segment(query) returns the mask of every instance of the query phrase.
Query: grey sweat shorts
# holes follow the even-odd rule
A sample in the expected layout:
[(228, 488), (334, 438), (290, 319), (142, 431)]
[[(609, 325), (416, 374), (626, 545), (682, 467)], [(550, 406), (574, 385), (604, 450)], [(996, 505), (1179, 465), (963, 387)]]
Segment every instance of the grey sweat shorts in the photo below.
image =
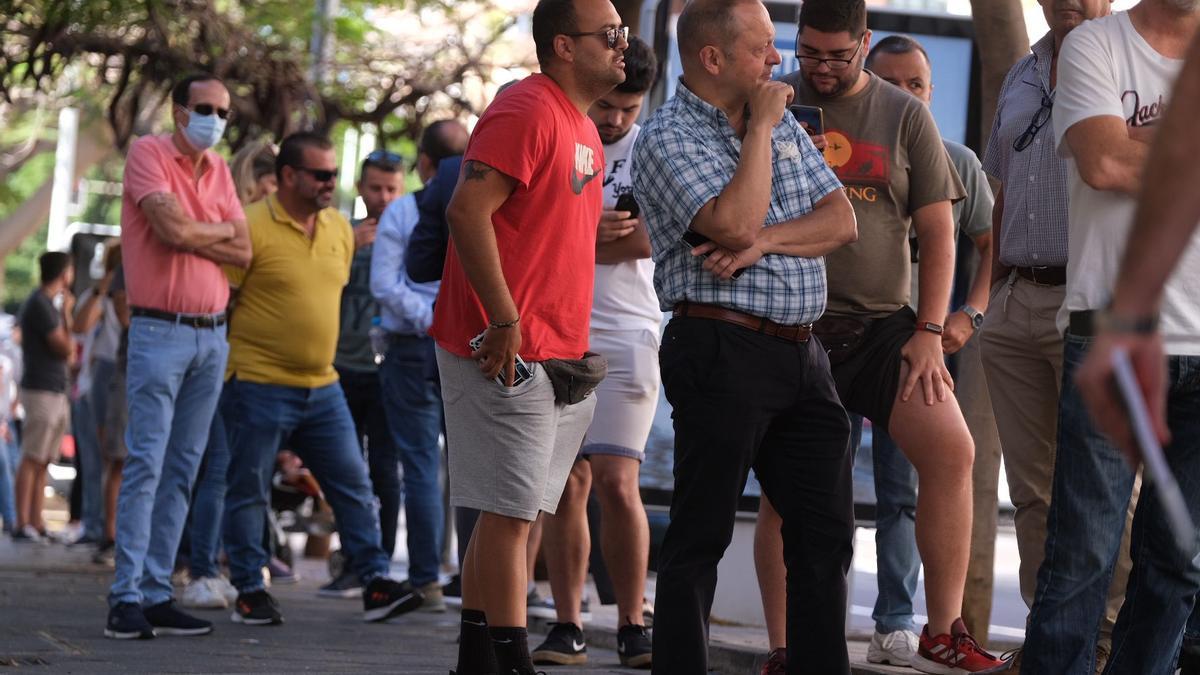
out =
[(484, 377), (473, 360), (455, 355), (438, 346), (437, 355), (445, 414), (451, 504), (533, 522), (539, 511), (554, 513), (597, 403), (594, 395), (575, 405), (560, 405), (555, 402), (552, 385), (540, 364), (530, 363), (534, 378), (512, 388), (505, 387)]

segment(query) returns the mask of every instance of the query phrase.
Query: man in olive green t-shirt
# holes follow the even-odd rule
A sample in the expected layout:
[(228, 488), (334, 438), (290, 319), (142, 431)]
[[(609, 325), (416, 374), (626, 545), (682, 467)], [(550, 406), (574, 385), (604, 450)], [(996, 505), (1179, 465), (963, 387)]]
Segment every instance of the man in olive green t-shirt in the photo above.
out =
[[(945, 667), (974, 672), (1002, 664), (973, 641), (959, 617), (967, 568), (972, 517), (971, 482), (973, 442), (953, 394), (953, 382), (944, 364), (942, 338), (950, 297), (955, 251), (952, 203), (963, 198), (965, 191), (951, 164), (930, 112), (921, 102), (863, 69), (871, 38), (863, 0), (807, 0), (801, 9), (796, 50), (801, 70), (781, 78), (796, 89), (795, 103), (822, 107), (824, 119), (825, 158), (842, 181), (857, 215), (859, 239), (826, 257), (829, 294), (827, 314), (813, 328), (829, 352), (835, 381), (846, 409), (870, 419), (876, 428), (886, 429), (919, 472), (916, 536), (926, 573), (925, 585), (929, 619), (912, 653), (911, 666), (925, 672), (944, 672)], [(908, 236), (914, 229), (921, 249), (920, 304), (916, 311), (909, 307), (911, 266)], [(768, 621), (772, 622), (771, 599), (784, 586), (782, 565), (760, 567)], [(757, 537), (757, 560), (782, 559), (778, 538)], [(780, 520), (764, 499), (758, 525), (778, 532)]]

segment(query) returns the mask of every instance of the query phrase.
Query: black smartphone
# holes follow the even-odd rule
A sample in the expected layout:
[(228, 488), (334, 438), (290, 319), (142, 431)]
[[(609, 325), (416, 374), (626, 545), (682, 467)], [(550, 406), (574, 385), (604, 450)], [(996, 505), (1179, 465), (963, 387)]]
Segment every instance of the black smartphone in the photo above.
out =
[(632, 192), (625, 192), (618, 197), (615, 207), (615, 211), (626, 211), (630, 213), (629, 218), (637, 218), (640, 212), (640, 208), (633, 195)]
[[(680, 239), (690, 247), (688, 248), (694, 248), (711, 241), (711, 239), (704, 235), (689, 228), (685, 232)], [(741, 268), (734, 271), (732, 275), (732, 279), (740, 278), (747, 268)], [(701, 257), (706, 258), (707, 254)]]
[(817, 106), (801, 105), (800, 104), (789, 106), (789, 110), (797, 121), (812, 135), (820, 135), (824, 134), (824, 128), (823, 109)]

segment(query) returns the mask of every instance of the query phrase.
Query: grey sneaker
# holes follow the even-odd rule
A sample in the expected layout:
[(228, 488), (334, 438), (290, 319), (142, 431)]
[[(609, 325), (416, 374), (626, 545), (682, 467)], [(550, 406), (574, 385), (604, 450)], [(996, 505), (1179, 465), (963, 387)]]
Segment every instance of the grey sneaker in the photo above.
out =
[(441, 584), (437, 580), (423, 585), (417, 588), (424, 597), (423, 601), (418, 610), (426, 612), (444, 612), (446, 609), (446, 605)]

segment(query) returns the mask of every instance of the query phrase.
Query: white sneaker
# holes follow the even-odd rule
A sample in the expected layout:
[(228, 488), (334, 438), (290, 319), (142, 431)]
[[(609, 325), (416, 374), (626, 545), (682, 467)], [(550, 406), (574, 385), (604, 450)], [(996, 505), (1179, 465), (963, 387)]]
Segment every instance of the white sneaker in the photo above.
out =
[(204, 579), (212, 589), (226, 600), (229, 605), (232, 605), (236, 600), (239, 594), (236, 588), (230, 582), (227, 578), (222, 575), (217, 576)]
[(918, 637), (914, 632), (907, 630), (900, 630), (884, 634), (875, 631), (868, 647), (867, 656), (867, 661), (871, 663), (904, 666), (909, 666), (912, 658), (918, 647)]
[(183, 607), (197, 609), (222, 609), (227, 608), (229, 603), (221, 592), (210, 583), (210, 578), (192, 579), (186, 586), (182, 594), (180, 603)]

